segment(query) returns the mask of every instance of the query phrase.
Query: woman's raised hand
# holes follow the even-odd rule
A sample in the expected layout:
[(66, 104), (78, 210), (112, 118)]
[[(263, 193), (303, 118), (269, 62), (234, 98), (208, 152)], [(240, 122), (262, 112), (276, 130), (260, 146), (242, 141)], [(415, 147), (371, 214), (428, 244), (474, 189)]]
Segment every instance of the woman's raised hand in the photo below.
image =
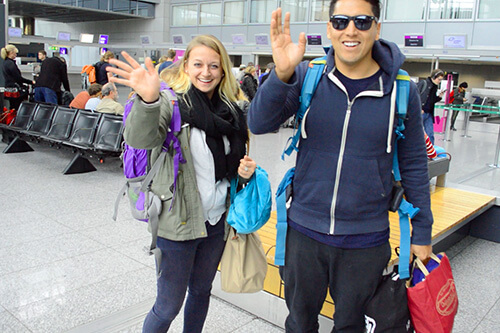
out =
[(115, 59), (110, 59), (109, 62), (118, 67), (107, 66), (106, 70), (120, 77), (112, 76), (109, 81), (125, 85), (133, 89), (142, 99), (144, 101), (148, 103), (154, 102), (159, 99), (160, 87), (160, 81), (158, 73), (155, 69), (151, 60), (148, 56), (145, 61), (146, 69), (145, 69), (134, 59), (126, 52), (122, 51), (121, 53), (128, 63)]
[(294, 44), (291, 39), (290, 30), (290, 14), (288, 11), (285, 15), (284, 25), (282, 27), (282, 11), (280, 7), (274, 11), (272, 13), (270, 28), (270, 34), (273, 57), (273, 60), (275, 64), (275, 70), (277, 75), (283, 82), (287, 82), (293, 74), (296, 66), (298, 65), (303, 58), (305, 52), (306, 42), (305, 32), (300, 32), (298, 44)]

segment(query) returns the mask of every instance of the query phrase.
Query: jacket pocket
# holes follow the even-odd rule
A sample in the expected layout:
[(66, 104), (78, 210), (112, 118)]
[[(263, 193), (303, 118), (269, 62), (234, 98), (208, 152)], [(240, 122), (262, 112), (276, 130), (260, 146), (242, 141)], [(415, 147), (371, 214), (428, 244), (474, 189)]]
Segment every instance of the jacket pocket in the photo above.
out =
[(372, 157), (344, 156), (344, 158), (336, 202), (335, 217), (348, 220), (365, 219), (373, 216), (378, 216), (388, 210), (389, 195), (390, 190), (384, 188), (384, 183), (381, 176), (381, 170), (378, 160)]

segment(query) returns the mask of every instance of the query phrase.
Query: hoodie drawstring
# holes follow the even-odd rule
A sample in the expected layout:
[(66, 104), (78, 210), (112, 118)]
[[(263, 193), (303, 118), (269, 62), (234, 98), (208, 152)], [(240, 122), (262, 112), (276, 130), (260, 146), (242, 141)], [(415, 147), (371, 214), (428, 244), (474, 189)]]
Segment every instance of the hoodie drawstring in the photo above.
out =
[(391, 95), (390, 107), (389, 122), (388, 132), (387, 139), (387, 147), (386, 151), (387, 153), (391, 153), (392, 149), (392, 144), (391, 146), (392, 140), (393, 130), (395, 114), (395, 110), (397, 91), (397, 84), (395, 80), (394, 82), (393, 89)]

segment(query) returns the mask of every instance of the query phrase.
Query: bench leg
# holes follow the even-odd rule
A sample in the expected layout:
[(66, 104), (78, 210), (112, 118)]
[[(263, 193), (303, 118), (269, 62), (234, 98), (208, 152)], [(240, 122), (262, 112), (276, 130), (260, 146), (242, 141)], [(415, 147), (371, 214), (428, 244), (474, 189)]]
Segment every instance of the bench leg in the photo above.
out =
[(74, 157), (71, 162), (67, 165), (63, 172), (63, 174), (69, 174), (84, 173), (89, 172), (96, 171), (96, 169), (88, 159), (84, 157), (81, 153), (77, 153)]
[(446, 179), (446, 174), (442, 174), (442, 175), (437, 176), (436, 181), (436, 186), (441, 187), (445, 187)]
[(28, 143), (18, 137), (15, 137), (3, 151), (3, 153), (7, 154), (10, 153), (14, 153), (25, 152), (34, 151), (29, 145)]

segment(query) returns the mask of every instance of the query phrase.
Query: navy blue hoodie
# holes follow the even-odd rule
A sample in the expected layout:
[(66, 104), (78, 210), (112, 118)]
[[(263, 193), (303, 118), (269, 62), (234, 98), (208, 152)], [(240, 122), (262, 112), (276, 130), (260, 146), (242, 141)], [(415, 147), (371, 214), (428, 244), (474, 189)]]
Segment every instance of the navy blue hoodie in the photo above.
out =
[[(404, 62), (404, 56), (394, 43), (380, 40), (373, 45), (372, 56), (383, 71), (378, 81), (350, 101), (344, 86), (333, 74), (335, 69), (333, 48), (329, 51), (326, 70), (319, 83), (310, 107), (303, 121), (306, 137), (301, 137), (293, 185), (293, 199), (287, 215), (290, 220), (308, 229), (327, 234), (348, 235), (378, 232), (389, 228), (388, 209), (391, 197), (393, 148), (395, 140), (395, 103), (391, 103), (393, 89), (398, 70)], [(407, 201), (422, 209), (412, 221), (412, 244), (427, 245), (431, 243), (432, 214), (430, 208), (430, 196), (425, 142), (421, 116), (420, 98), (415, 84), (411, 83), (407, 118), (405, 122), (405, 139), (398, 141), (398, 157)], [(288, 83), (281, 82), (273, 70), (252, 101), (248, 116), (249, 129), (256, 134), (262, 134), (278, 129), (280, 124), (296, 113), (299, 106), (299, 98), (308, 63), (304, 61), (296, 67), (295, 72)]]

